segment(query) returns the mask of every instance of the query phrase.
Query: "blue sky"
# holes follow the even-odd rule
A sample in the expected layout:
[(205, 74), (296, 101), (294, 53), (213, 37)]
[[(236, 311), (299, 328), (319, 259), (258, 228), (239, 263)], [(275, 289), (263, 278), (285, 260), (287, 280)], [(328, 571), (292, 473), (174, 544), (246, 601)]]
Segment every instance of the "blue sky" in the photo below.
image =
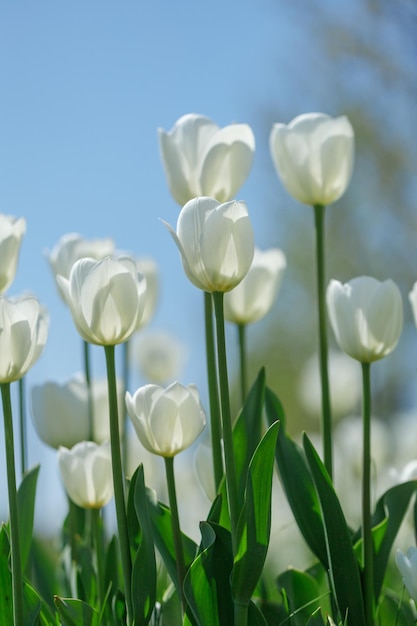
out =
[[(189, 347), (190, 358), (183, 381), (205, 386), (200, 293), (184, 278), (177, 250), (159, 217), (175, 225), (179, 209), (169, 195), (158, 152), (157, 127), (168, 130), (183, 113), (195, 112), (205, 114), (222, 126), (234, 121), (250, 123), (256, 135), (257, 149), (253, 171), (238, 197), (247, 202), (259, 247), (282, 245), (277, 228), (270, 229), (268, 203), (276, 197), (291, 203), (273, 176), (263, 112), (277, 107), (277, 120), (286, 122), (298, 113), (314, 109), (327, 110), (312, 87), (314, 78), (309, 66), (314, 60), (306, 51), (295, 13), (285, 13), (280, 2), (239, 0), (133, 2), (30, 0), (14, 2), (0, 1), (0, 212), (26, 217), (27, 225), (17, 276), (9, 294), (16, 295), (27, 289), (35, 293), (47, 308), (51, 317), (49, 341), (43, 356), (29, 374), (27, 384), (68, 377), (81, 367), (81, 345), (69, 314), (58, 295), (43, 251), (51, 248), (63, 234), (76, 231), (89, 238), (112, 236), (118, 249), (129, 250), (137, 256), (152, 256), (160, 266), (161, 298), (152, 327), (167, 329), (177, 334)], [(29, 462), (55, 463), (54, 456), (31, 432)], [(56, 498), (49, 486), (43, 469), (40, 482), (40, 498)], [(303, 77), (306, 92), (293, 97)], [(97, 369), (102, 368), (102, 354), (96, 350)], [(291, 111), (289, 118), (280, 120), (278, 111)], [(275, 188), (265, 189), (265, 181), (273, 180)], [(6, 507), (1, 496), (0, 512)]]

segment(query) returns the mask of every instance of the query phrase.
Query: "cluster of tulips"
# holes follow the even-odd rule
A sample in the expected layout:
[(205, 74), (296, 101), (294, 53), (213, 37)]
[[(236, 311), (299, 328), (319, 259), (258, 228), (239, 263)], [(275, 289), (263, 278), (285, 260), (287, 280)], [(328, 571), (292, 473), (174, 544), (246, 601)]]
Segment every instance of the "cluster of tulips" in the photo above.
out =
[[(112, 240), (89, 241), (76, 234), (65, 235), (47, 256), (58, 288), (83, 341), (85, 373), (62, 384), (50, 381), (31, 390), (31, 414), (40, 439), (58, 450), (58, 465), (70, 508), (62, 537), (62, 581), (49, 599), (38, 592), (30, 554), (37, 473), (24, 467), (22, 482), (17, 490), (10, 383), (21, 380), (41, 355), (48, 333), (48, 314), (35, 297), (0, 298), (0, 376), (5, 434), (10, 521), (0, 531), (0, 579), (7, 593), (0, 593), (0, 624), (55, 626), (132, 626), (147, 625), (227, 626), (330, 625), (362, 626), (416, 624), (417, 548), (397, 553), (397, 569), (393, 585), (389, 577), (392, 546), (417, 487), (413, 479), (393, 486), (374, 504), (371, 495), (371, 364), (393, 352), (403, 327), (403, 301), (396, 283), (361, 275), (345, 284), (325, 278), (325, 208), (342, 197), (350, 182), (354, 159), (354, 132), (347, 117), (332, 118), (323, 114), (303, 114), (288, 124), (274, 124), (270, 138), (271, 157), (284, 187), (295, 199), (313, 208), (316, 238), (318, 344), (321, 394), (322, 459), (306, 434), (300, 447), (285, 430), (285, 408), (266, 384), (263, 369), (249, 390), (248, 385), (245, 328), (261, 319), (272, 309), (287, 263), (281, 249), (257, 249), (247, 205), (235, 197), (250, 172), (255, 148), (253, 133), (245, 123), (220, 128), (206, 117), (192, 114), (180, 118), (170, 132), (159, 131), (161, 156), (171, 195), (182, 208), (175, 228), (164, 222), (178, 249), (185, 275), (204, 295), (209, 408), (203, 408), (197, 388), (176, 381), (165, 387), (155, 380), (131, 393), (128, 387), (128, 366), (120, 379), (116, 372), (115, 347), (122, 344), (126, 364), (130, 339), (152, 319), (157, 295), (157, 269), (151, 261), (116, 254)], [(361, 528), (349, 528), (333, 484), (333, 431), (328, 370), (328, 320), (340, 349), (360, 364), (363, 384), (362, 491)], [(208, 421), (211, 440), (209, 480), (214, 497), (207, 519), (201, 520), (199, 545), (181, 531), (174, 466), (175, 456), (195, 443)], [(276, 468), (296, 522), (311, 553), (311, 568), (276, 572), (273, 587), (264, 567), (269, 545), (271, 517), (281, 514), (271, 506), (272, 480)], [(148, 485), (143, 463), (128, 471), (126, 431), (128, 417), (145, 451), (164, 459), (168, 502), (163, 503)], [(0, 292), (5, 293), (14, 279), (25, 220), (0, 215)], [(239, 332), (241, 410), (236, 418), (231, 413), (224, 321), (235, 324)], [(107, 375), (105, 386), (90, 378), (89, 344), (103, 346)], [(103, 507), (114, 497), (117, 533), (110, 538)], [(417, 322), (417, 282), (408, 296)], [(22, 440), (26, 415), (21, 416)]]

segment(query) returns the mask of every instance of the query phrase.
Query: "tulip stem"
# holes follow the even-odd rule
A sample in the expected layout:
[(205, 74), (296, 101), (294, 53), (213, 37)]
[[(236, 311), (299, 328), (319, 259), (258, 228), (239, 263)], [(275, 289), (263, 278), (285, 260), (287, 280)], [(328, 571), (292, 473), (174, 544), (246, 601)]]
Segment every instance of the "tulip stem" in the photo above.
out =
[(240, 373), (241, 395), (242, 407), (245, 401), (247, 388), (247, 374), (246, 351), (246, 324), (238, 324), (238, 337), (239, 345), (240, 367)]
[(18, 380), (19, 404), (19, 414), (20, 436), (21, 469), (22, 477), (25, 473), (27, 468), (27, 439), (26, 418), (25, 395), (25, 390), (24, 377)]
[(322, 431), (324, 464), (331, 479), (333, 474), (332, 449), (332, 424), (328, 370), (328, 352), (327, 329), (327, 322), (325, 296), (325, 255), (324, 224), (325, 206), (321, 205), (314, 205), (316, 240), (316, 258), (318, 309), (319, 333), (319, 355), (322, 399)]
[(129, 543), (126, 511), (125, 502), (125, 488), (122, 467), (119, 428), (117, 393), (115, 363), (115, 346), (111, 345), (104, 346), (106, 359), (108, 386), (109, 403), (110, 423), (110, 439), (116, 514), (124, 582), (126, 607), (127, 611), (127, 622), (128, 626), (133, 625), (133, 613), (131, 593), (131, 577), (132, 567)]
[[(130, 382), (129, 380), (130, 366), (129, 368), (130, 358), (130, 341), (128, 340), (122, 344), (122, 356), (123, 378), (123, 398), (125, 395), (126, 391), (128, 391)], [(122, 465), (126, 470), (128, 458), (128, 445), (127, 441), (128, 419), (128, 414), (126, 408), (124, 408), (123, 422), (122, 439)]]
[(13, 605), (14, 626), (24, 626), (23, 605), (23, 581), (21, 561), (19, 531), (18, 507), (16, 481), (16, 474), (14, 454), (14, 445), (12, 411), (10, 392), (10, 383), (1, 383), (1, 388), (5, 441), (8, 491), (9, 505), (10, 529), (10, 538), (12, 581)]
[(238, 508), (237, 483), (233, 442), (233, 438), (229, 390), (226, 351), (224, 320), (224, 307), (223, 309), (224, 295), (222, 292), (213, 292), (213, 298), (216, 320), (218, 366), (220, 389), (221, 410), (226, 471), (226, 480), (233, 549), (233, 554), (236, 555), (236, 535), (238, 516), (239, 513)]
[(177, 571), (178, 583), (183, 610), (185, 612), (186, 603), (183, 588), (183, 583), (186, 571), (183, 546), (179, 518), (176, 492), (174, 470), (174, 457), (164, 457), (168, 494), (171, 516), (171, 523), (172, 529)]
[(105, 598), (104, 579), (104, 564), (103, 557), (104, 553), (103, 538), (103, 520), (101, 514), (101, 509), (92, 509), (91, 513), (92, 531), (94, 539), (94, 544), (96, 560), (97, 574), (97, 588), (100, 610), (104, 609), (103, 608)]
[(373, 567), (374, 556), (373, 551), (372, 525), (371, 518), (371, 422), (370, 363), (362, 363), (363, 399), (363, 405), (362, 409), (363, 417), (363, 474), (362, 497), (362, 524), (363, 546), (364, 588), (364, 601), (366, 622), (367, 626), (373, 626), (374, 604)]
[(211, 293), (204, 292), (205, 316), (206, 357), (207, 367), (209, 397), (212, 451), (214, 478), (216, 493), (218, 490), (224, 473), (222, 456), (221, 441), (221, 432), (220, 409), (216, 363), (216, 355), (214, 331), (213, 316), (213, 306)]
[(87, 389), (87, 396), (88, 418), (88, 440), (94, 441), (94, 428), (93, 405), (91, 377), (90, 350), (90, 345), (87, 341), (83, 340), (83, 356), (85, 377)]

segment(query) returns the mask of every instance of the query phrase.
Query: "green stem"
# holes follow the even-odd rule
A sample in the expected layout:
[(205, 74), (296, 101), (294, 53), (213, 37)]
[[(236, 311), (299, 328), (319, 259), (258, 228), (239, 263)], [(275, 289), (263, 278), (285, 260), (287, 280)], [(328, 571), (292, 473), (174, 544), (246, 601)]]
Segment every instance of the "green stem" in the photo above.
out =
[[(131, 342), (127, 341), (122, 344), (122, 357), (123, 379), (124, 391), (123, 396), (124, 398), (125, 393), (129, 388), (129, 374), (130, 370), (129, 366), (130, 358), (130, 343)], [(127, 411), (125, 409), (123, 419), (122, 442), (122, 461), (123, 467), (127, 467), (128, 446), (127, 443), (127, 434), (128, 416)]]
[(92, 531), (94, 539), (94, 546), (96, 559), (97, 573), (97, 586), (100, 611), (103, 607), (105, 596), (104, 561), (103, 557), (104, 553), (103, 536), (103, 521), (101, 515), (101, 509), (92, 509), (91, 513)]
[(19, 398), (19, 414), (20, 436), (21, 469), (22, 477), (25, 473), (27, 468), (27, 439), (26, 418), (25, 395), (25, 390), (24, 377), (18, 380)]
[(132, 568), (128, 532), (127, 520), (125, 502), (125, 488), (122, 468), (120, 442), (118, 412), (116, 379), (115, 364), (115, 346), (104, 346), (106, 358), (109, 402), (110, 424), (110, 437), (114, 490), (116, 515), (120, 548), (125, 591), (127, 614), (127, 625), (131, 626), (133, 622), (133, 614), (131, 594), (131, 576)]
[(186, 571), (183, 546), (180, 527), (176, 492), (174, 472), (174, 457), (164, 457), (168, 494), (169, 502), (171, 513), (171, 521), (174, 545), (178, 581), (183, 611), (185, 611), (186, 604), (183, 589), (183, 583)]
[(207, 366), (208, 384), (210, 411), (211, 437), (212, 443), (213, 467), (216, 493), (218, 491), (224, 472), (223, 466), (221, 442), (221, 423), (217, 373), (216, 364), (216, 356), (213, 317), (212, 297), (210, 293), (204, 292), (205, 316), (206, 357)]
[(363, 474), (362, 497), (362, 522), (363, 544), (364, 589), (364, 599), (366, 623), (369, 626), (373, 626), (374, 608), (373, 565), (374, 560), (371, 515), (371, 420), (370, 363), (362, 363), (363, 401)]
[(5, 441), (8, 492), (9, 504), (10, 530), (10, 539), (12, 574), (13, 610), (14, 620), (14, 626), (24, 626), (23, 615), (23, 581), (21, 561), (19, 531), (18, 508), (14, 451), (13, 425), (10, 392), (10, 383), (1, 383), (1, 388)]
[(319, 332), (319, 353), (321, 384), (322, 398), (322, 429), (324, 464), (331, 479), (333, 472), (332, 449), (332, 424), (328, 370), (328, 356), (327, 323), (325, 293), (326, 286), (325, 281), (325, 254), (324, 221), (325, 207), (321, 205), (314, 205), (316, 240), (316, 260), (317, 282), (318, 310)]
[(238, 324), (238, 337), (239, 345), (240, 367), (240, 373), (241, 395), (242, 407), (245, 401), (247, 390), (247, 374), (246, 351), (246, 324)]
[(236, 534), (238, 515), (239, 514), (238, 507), (237, 484), (233, 442), (231, 413), (230, 406), (229, 388), (227, 366), (225, 334), (224, 321), (223, 296), (223, 292), (213, 292), (213, 298), (216, 320), (218, 366), (220, 389), (221, 412), (222, 418), (224, 448), (226, 469), (226, 480), (231, 528), (233, 551), (234, 555), (236, 552)]
[(234, 607), (234, 625), (237, 626), (247, 626), (248, 622), (248, 605), (243, 605), (235, 604)]
[(84, 369), (87, 388), (88, 416), (88, 440), (94, 441), (94, 415), (91, 379), (90, 351), (90, 344), (83, 340), (83, 353)]

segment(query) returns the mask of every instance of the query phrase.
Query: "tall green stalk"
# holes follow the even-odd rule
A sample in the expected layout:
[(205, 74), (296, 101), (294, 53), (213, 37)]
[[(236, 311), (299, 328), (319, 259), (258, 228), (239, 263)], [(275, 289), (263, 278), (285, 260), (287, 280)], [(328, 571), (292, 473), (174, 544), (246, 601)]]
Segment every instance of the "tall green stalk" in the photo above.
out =
[(332, 423), (328, 369), (327, 317), (326, 312), (325, 292), (326, 286), (325, 279), (325, 244), (324, 227), (325, 207), (321, 205), (314, 205), (316, 241), (316, 257), (317, 291), (319, 331), (319, 356), (322, 398), (322, 432), (324, 464), (331, 479), (333, 472), (332, 447)]
[(363, 536), (364, 596), (365, 617), (367, 626), (373, 626), (374, 622), (374, 602), (373, 569), (374, 554), (372, 533), (371, 512), (371, 395), (370, 372), (370, 363), (362, 363), (363, 401), (362, 415), (363, 419), (363, 471), (362, 494), (362, 530)]
[(6, 454), (7, 480), (9, 504), (10, 530), (10, 539), (12, 574), (13, 614), (14, 626), (24, 626), (23, 605), (23, 579), (21, 563), (21, 557), (19, 533), (18, 504), (17, 499), (16, 476), (14, 453), (14, 445), (12, 411), (10, 392), (10, 383), (1, 383), (1, 388)]
[(24, 377), (18, 380), (19, 398), (19, 415), (20, 437), (20, 445), (21, 467), (21, 473), (22, 477), (25, 473), (27, 468), (27, 438), (26, 417), (25, 394), (25, 390)]
[(184, 552), (181, 534), (178, 509), (175, 483), (174, 468), (174, 457), (164, 457), (169, 502), (171, 514), (171, 523), (173, 536), (177, 573), (183, 610), (185, 612), (186, 603), (183, 591), (183, 583), (186, 571), (185, 565)]
[(102, 610), (104, 604), (105, 594), (104, 562), (103, 527), (101, 513), (101, 509), (92, 509), (91, 513), (92, 531), (94, 542), (94, 550), (96, 558), (97, 578), (97, 588), (100, 610)]
[(247, 374), (246, 351), (246, 324), (237, 324), (238, 334), (239, 349), (240, 367), (240, 375), (241, 397), (242, 406), (243, 406), (246, 398), (247, 388)]
[(133, 622), (133, 613), (131, 593), (131, 577), (132, 567), (129, 542), (125, 500), (125, 487), (122, 468), (118, 413), (115, 361), (115, 346), (104, 346), (106, 359), (108, 386), (110, 421), (110, 438), (116, 515), (123, 573), (127, 614), (127, 622), (128, 626), (132, 626)]
[[(123, 383), (124, 389), (123, 398), (126, 391), (129, 390), (129, 379), (130, 369), (129, 365), (130, 361), (130, 344), (129, 340), (122, 344), (122, 355)], [(126, 468), (128, 452), (127, 437), (127, 433), (128, 415), (125, 409), (123, 417), (122, 444), (122, 466)]]
[(221, 421), (216, 360), (216, 355), (214, 331), (212, 298), (210, 293), (204, 292), (205, 316), (206, 359), (207, 365), (208, 387), (209, 394), (210, 416), (212, 451), (213, 465), (215, 488), (217, 492), (224, 474), (222, 455), (221, 440)]
[(216, 322), (218, 368), (220, 391), (221, 413), (222, 419), (224, 447), (226, 470), (226, 480), (233, 549), (233, 553), (236, 554), (236, 533), (239, 510), (238, 512), (237, 482), (233, 443), (231, 414), (227, 365), (224, 320), (224, 311), (223, 307), (224, 295), (222, 292), (213, 292), (213, 298)]
[(88, 440), (93, 441), (94, 439), (94, 426), (93, 403), (91, 377), (90, 349), (90, 345), (87, 341), (83, 340), (83, 354), (84, 370), (87, 388), (88, 416)]

